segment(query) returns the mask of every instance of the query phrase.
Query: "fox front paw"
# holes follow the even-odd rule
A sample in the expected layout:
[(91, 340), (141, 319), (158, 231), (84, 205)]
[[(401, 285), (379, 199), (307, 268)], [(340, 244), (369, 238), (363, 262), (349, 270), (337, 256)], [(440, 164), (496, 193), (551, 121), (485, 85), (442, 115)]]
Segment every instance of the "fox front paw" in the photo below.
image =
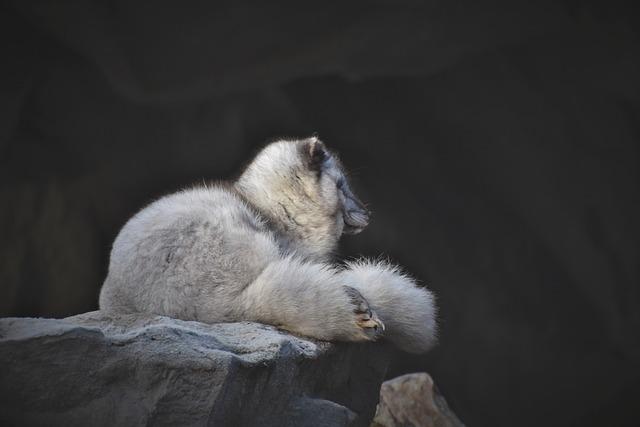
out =
[(384, 323), (380, 320), (375, 312), (370, 308), (369, 304), (359, 291), (352, 287), (344, 286), (345, 290), (353, 306), (354, 319), (360, 339), (372, 341), (376, 340), (382, 336), (385, 330)]

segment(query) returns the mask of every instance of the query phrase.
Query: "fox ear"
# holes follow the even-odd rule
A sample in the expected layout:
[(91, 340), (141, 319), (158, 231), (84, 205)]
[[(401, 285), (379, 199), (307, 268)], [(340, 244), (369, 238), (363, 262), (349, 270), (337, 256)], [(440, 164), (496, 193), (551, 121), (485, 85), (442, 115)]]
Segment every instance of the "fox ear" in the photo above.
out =
[(305, 148), (306, 154), (310, 168), (316, 170), (320, 170), (322, 165), (327, 158), (328, 154), (325, 146), (317, 137), (313, 137), (308, 140)]

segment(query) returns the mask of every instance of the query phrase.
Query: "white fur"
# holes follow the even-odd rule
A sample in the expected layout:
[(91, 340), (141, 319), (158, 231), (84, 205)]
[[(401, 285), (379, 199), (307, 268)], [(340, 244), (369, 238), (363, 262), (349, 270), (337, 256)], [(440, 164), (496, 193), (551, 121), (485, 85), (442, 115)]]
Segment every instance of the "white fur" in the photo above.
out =
[(387, 337), (403, 350), (414, 353), (422, 353), (430, 349), (436, 340), (436, 308), (433, 294), (426, 289), (417, 287), (414, 280), (399, 271), (397, 267), (384, 262), (376, 262), (368, 260), (360, 260), (346, 264), (347, 268), (341, 273), (343, 279), (361, 292), (385, 324)]
[(368, 338), (356, 324), (353, 309), (353, 305), (344, 291), (345, 282), (334, 268), (326, 264), (308, 262), (289, 256), (268, 265), (253, 283), (246, 290), (242, 299), (246, 319), (272, 324), (305, 335), (327, 340), (364, 340)]
[(323, 163), (321, 173), (309, 169), (304, 153), (307, 145), (317, 139), (281, 141), (267, 146), (250, 165), (234, 186), (223, 184), (186, 190), (165, 197), (149, 205), (128, 221), (115, 240), (111, 254), (109, 271), (100, 295), (101, 309), (122, 312), (146, 312), (211, 323), (246, 320), (263, 322), (318, 339), (358, 341), (374, 339), (374, 335), (363, 328), (355, 311), (357, 304), (346, 287), (357, 289), (386, 326), (386, 337), (407, 352), (426, 352), (435, 342), (435, 307), (432, 294), (391, 265), (363, 260), (338, 267), (327, 262), (343, 230), (344, 222), (336, 182), (346, 179), (338, 161), (332, 155)]

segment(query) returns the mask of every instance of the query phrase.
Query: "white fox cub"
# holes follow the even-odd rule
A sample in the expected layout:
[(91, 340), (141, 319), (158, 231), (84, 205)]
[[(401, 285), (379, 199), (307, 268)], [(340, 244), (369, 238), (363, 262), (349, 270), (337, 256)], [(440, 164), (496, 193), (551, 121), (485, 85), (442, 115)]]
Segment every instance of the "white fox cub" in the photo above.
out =
[(269, 144), (256, 156), (237, 181), (189, 189), (159, 199), (142, 210), (127, 222), (113, 243), (108, 274), (100, 294), (100, 309), (124, 313), (143, 312), (211, 323), (241, 321), (263, 322), (299, 334), (323, 340), (364, 341), (375, 340), (383, 336), (405, 351), (419, 353), (428, 351), (436, 340), (436, 310), (433, 295), (389, 263), (364, 260), (334, 265), (329, 261), (342, 233), (357, 234), (369, 223), (369, 212), (351, 190), (343, 169), (337, 158), (316, 137), (300, 140), (283, 140)]

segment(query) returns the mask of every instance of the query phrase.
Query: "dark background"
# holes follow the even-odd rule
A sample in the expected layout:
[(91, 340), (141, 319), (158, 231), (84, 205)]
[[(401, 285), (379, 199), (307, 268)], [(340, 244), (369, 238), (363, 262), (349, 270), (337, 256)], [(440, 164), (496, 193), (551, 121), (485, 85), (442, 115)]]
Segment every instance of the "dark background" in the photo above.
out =
[(639, 163), (640, 159), (640, 21), (631, 4), (579, 1), (421, 1), (275, 2), (72, 1), (17, 1), (0, 5), (0, 316), (62, 316), (96, 309), (111, 242), (128, 217), (154, 198), (204, 179), (231, 177), (259, 146), (272, 137), (318, 135), (339, 153), (355, 176), (355, 186), (376, 212), (372, 224), (362, 235), (344, 238), (345, 256), (386, 254), (404, 266), (437, 294), (441, 313), (440, 346), (426, 356), (399, 355), (389, 375), (420, 370), (430, 371), (454, 409), (469, 426), (636, 426), (640, 421)]

